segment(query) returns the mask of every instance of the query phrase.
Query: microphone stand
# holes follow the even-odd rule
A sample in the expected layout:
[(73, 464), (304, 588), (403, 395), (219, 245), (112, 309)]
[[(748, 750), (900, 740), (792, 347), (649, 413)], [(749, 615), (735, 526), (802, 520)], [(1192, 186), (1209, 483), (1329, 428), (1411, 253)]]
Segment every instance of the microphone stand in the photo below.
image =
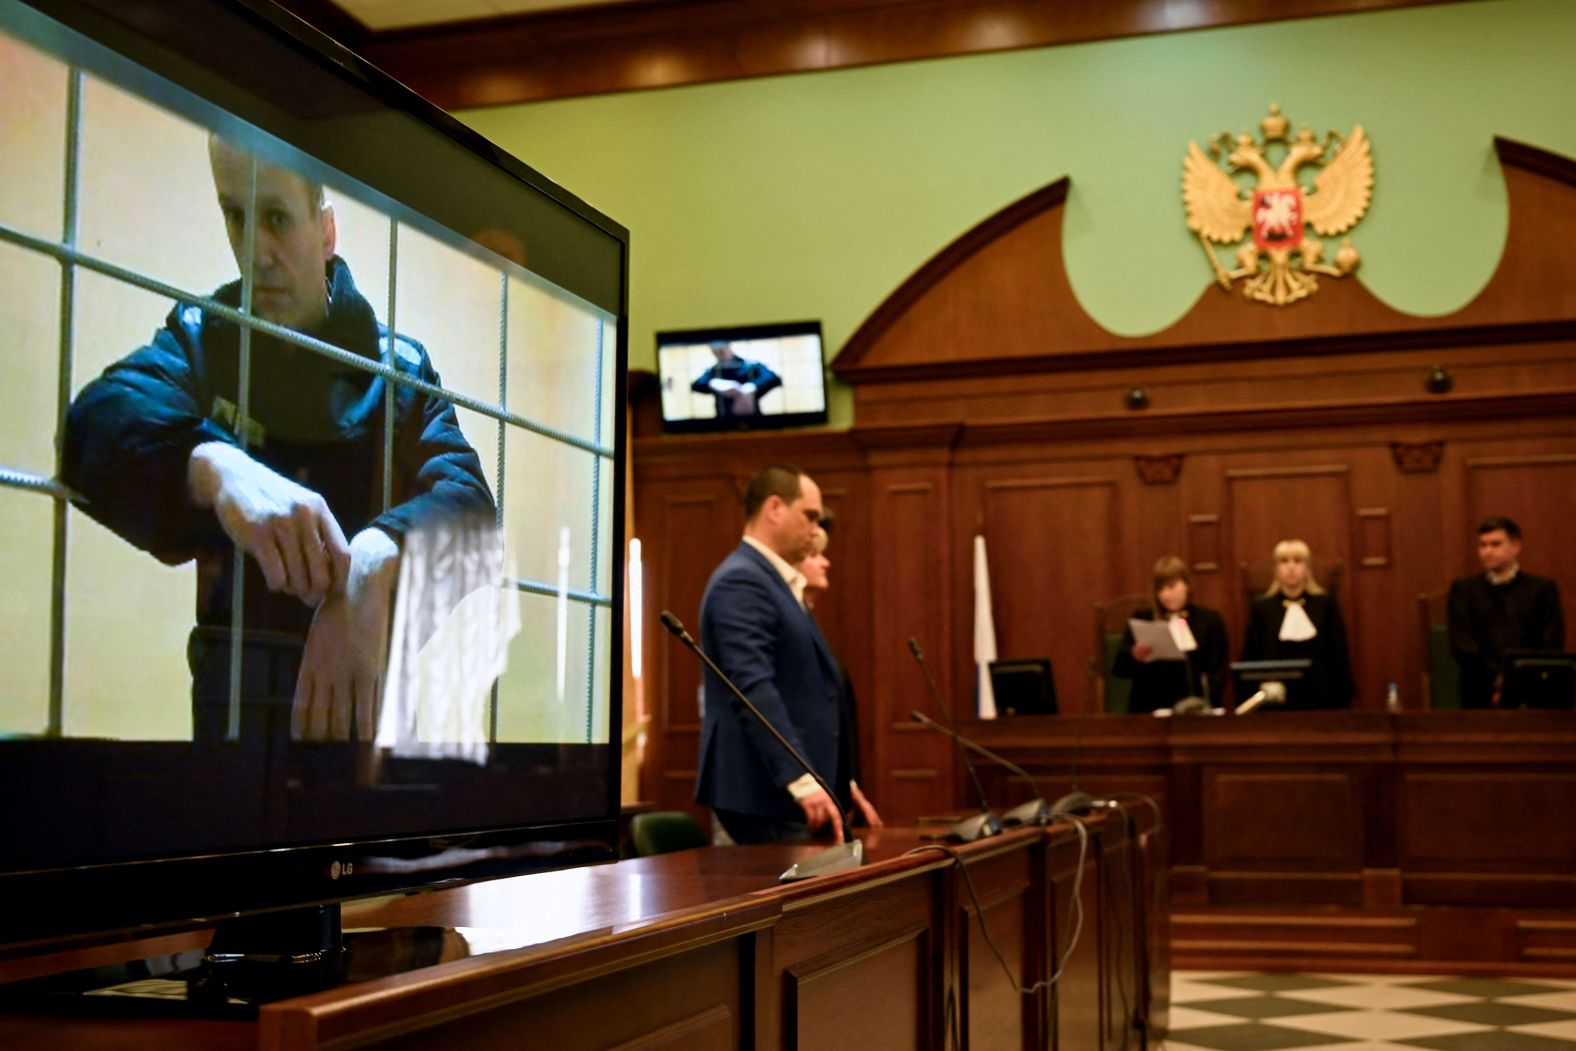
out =
[[(805, 758), (705, 652), (671, 611), (663, 610), (659, 617), (665, 628), (696, 655), (733, 694), (751, 714), (810, 776), (834, 804), (838, 805), (837, 797), (822, 777)], [(788, 882), (857, 868), (864, 862), (863, 842), (847, 837), (851, 829), (851, 813), (842, 813), (839, 807), (845, 838), (844, 842), (816, 853), (794, 864), (779, 877), (779, 882)]]
[[(1194, 699), (1203, 700), (1206, 709), (1213, 706), (1209, 695), (1207, 674), (1201, 675), (1203, 682), (1200, 692), (1194, 690), (1196, 680), (1190, 657), (1190, 651), (1180, 647), (1184, 664), (1188, 694), (1176, 704), (1183, 704)], [(1186, 624), (1185, 608), (1177, 613)], [(1188, 631), (1191, 636), (1191, 625), (1188, 625)], [(1173, 710), (1178, 706), (1174, 703)]]
[(910, 637), (908, 645), (923, 673), (937, 707), (947, 720), (949, 729), (941, 731), (952, 737), (955, 751), (965, 766), (980, 798), (982, 813), (954, 824), (947, 833), (947, 837), (963, 842), (968, 842), (1000, 834), (1003, 827), (1002, 819), (991, 809), (985, 792), (975, 767), (959, 746), (963, 739), (957, 734), (948, 710), (925, 660), (917, 639)]
[(941, 725), (915, 709), (910, 712), (910, 718), (930, 729), (948, 736), (957, 744), (987, 759), (1024, 778), (1029, 784), (1036, 797), (1032, 800), (1013, 808), (1002, 816), (1002, 826), (1033, 824), (1042, 825), (1050, 822), (1053, 810), (1040, 791), (1037, 780), (1023, 768), (989, 749)]

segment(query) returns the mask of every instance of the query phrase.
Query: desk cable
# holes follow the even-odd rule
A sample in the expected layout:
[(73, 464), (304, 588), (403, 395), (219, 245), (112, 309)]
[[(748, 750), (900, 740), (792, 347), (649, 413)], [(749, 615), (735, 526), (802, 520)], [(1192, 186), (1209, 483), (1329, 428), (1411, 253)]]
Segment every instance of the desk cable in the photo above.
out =
[(1027, 987), (1020, 984), (988, 932), (981, 903), (962, 855), (953, 847), (941, 844), (924, 844), (905, 852), (904, 857), (927, 851), (937, 851), (948, 855), (958, 867), (973, 905), (975, 917), (982, 937), (1001, 967), (1012, 988), (1022, 996), (1030, 996), (1055, 985), (1061, 978), (1081, 935), (1084, 923), (1084, 912), (1081, 894), (1081, 886), (1088, 852), (1089, 838), (1088, 829), (1082, 820), (1070, 814), (1062, 814), (1077, 827), (1079, 835), (1079, 853), (1073, 888), (1071, 911), (1075, 918), (1073, 932), (1067, 946), (1050, 977), (1042, 979)]

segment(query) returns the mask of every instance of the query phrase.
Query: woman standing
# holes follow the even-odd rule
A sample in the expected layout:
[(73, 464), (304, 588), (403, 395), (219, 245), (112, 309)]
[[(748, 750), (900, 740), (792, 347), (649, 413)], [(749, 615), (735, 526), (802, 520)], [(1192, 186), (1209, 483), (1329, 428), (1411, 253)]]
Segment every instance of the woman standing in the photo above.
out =
[(1311, 573), (1309, 545), (1298, 539), (1283, 540), (1274, 547), (1275, 579), (1264, 595), (1253, 601), (1243, 652), (1244, 661), (1310, 659), (1312, 668), (1302, 679), (1287, 681), (1286, 708), (1306, 710), (1349, 708), (1355, 689), (1352, 678), (1347, 637), (1341, 613), (1333, 595), (1328, 594)]
[(1168, 554), (1154, 564), (1150, 609), (1136, 611), (1135, 619), (1167, 622), (1183, 656), (1183, 660), (1154, 660), (1151, 647), (1135, 641), (1131, 626), (1125, 634), (1113, 665), (1114, 674), (1132, 680), (1129, 711), (1133, 713), (1150, 713), (1160, 708), (1170, 708), (1185, 697), (1204, 697), (1213, 705), (1219, 704), (1228, 674), (1228, 649), (1224, 621), (1216, 611), (1192, 604), (1189, 573), (1182, 559)]

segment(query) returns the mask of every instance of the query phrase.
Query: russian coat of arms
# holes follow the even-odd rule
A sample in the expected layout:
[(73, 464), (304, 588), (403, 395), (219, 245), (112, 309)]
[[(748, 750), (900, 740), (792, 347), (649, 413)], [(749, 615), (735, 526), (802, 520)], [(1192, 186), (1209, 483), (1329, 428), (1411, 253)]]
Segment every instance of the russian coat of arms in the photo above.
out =
[[(1191, 141), (1184, 162), (1182, 185), (1188, 228), (1196, 233), (1220, 285), (1228, 291), (1236, 280), (1246, 278), (1244, 294), (1250, 299), (1283, 306), (1313, 294), (1318, 288), (1316, 273), (1342, 278), (1357, 268), (1361, 257), (1346, 237), (1329, 263), (1324, 262), (1325, 244), (1318, 238), (1343, 235), (1363, 217), (1369, 204), (1373, 181), (1373, 165), (1369, 143), (1360, 124), (1345, 138), (1332, 130), (1320, 141), (1306, 125), (1291, 142), (1287, 136), (1288, 122), (1274, 103), (1261, 123), (1262, 141), (1246, 133), (1234, 137), (1225, 132), (1208, 141), (1208, 152)], [(1235, 269), (1226, 269), (1210, 243), (1228, 245), (1240, 242), (1251, 228), (1252, 238), (1237, 249)], [(1247, 173), (1257, 180), (1250, 191), (1238, 180), (1238, 173)]]

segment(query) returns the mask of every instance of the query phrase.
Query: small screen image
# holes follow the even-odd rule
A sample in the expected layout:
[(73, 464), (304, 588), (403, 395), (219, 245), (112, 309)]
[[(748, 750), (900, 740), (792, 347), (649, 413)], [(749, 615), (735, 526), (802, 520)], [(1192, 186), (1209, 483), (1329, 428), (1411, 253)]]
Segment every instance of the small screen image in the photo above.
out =
[(670, 431), (703, 431), (785, 427), (826, 422), (826, 399), (822, 337), (820, 322), (795, 323), (664, 332), (657, 335), (659, 369), (664, 425)]

